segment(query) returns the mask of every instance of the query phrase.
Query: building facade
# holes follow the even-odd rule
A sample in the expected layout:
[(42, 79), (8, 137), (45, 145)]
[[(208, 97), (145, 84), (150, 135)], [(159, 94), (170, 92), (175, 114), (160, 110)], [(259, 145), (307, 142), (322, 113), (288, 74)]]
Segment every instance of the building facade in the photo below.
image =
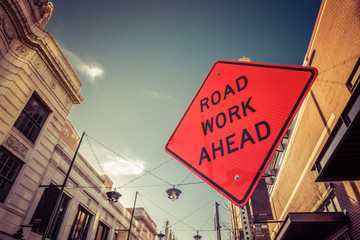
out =
[(304, 239), (360, 239), (360, 212), (359, 203), (360, 175), (357, 170), (360, 166), (359, 116), (360, 106), (359, 89), (360, 41), (358, 34), (360, 27), (360, 16), (358, 12), (360, 1), (356, 0), (345, 1), (323, 0), (305, 58), (304, 64), (318, 69), (318, 76), (300, 110), (287, 139), (281, 157), (277, 159), (279, 168), (271, 192), (270, 198), (276, 219), (284, 221), (284, 223), (270, 224), (272, 237), (276, 239), (290, 239), (294, 236)]
[[(134, 217), (140, 225), (139, 229), (138, 238), (140, 240), (155, 240), (155, 236), (157, 236), (157, 234), (156, 230), (157, 226), (153, 221), (144, 208), (140, 207), (142, 208), (135, 208)], [(132, 211), (132, 209), (129, 209), (129, 211)]]
[(360, 171), (360, 113), (359, 83), (360, 69), (360, 40), (359, 35), (360, 27), (360, 0), (337, 1), (333, 0), (323, 0), (319, 12), (303, 65), (317, 68), (318, 76), (292, 124), (270, 163), (268, 168), (273, 174), (266, 177), (272, 211), (274, 219), (268, 221), (269, 231), (271, 239), (281, 240), (288, 239), (330, 239), (339, 240), (360, 239)]
[[(0, 5), (0, 239), (42, 239), (59, 194), (59, 186), (63, 184), (79, 142), (80, 137), (67, 119), (73, 104), (80, 104), (83, 100), (80, 91), (82, 84), (51, 34), (43, 28), (51, 16), (53, 5), (46, 0), (1, 0)], [(109, 202), (106, 192), (111, 190), (112, 182), (108, 177), (99, 175), (91, 166), (82, 155), (78, 154), (60, 202), (60, 207), (47, 237), (53, 239), (126, 239), (130, 225), (131, 213), (118, 202), (114, 203)], [(156, 239), (156, 225), (143, 209), (142, 215), (147, 217), (132, 222), (130, 239)], [(145, 231), (149, 233), (145, 238), (137, 235)]]

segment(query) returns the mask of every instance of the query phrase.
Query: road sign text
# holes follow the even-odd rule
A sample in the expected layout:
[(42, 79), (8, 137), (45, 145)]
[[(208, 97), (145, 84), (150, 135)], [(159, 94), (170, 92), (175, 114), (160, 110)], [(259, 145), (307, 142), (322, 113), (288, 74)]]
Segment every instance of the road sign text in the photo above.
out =
[[(252, 129), (243, 128), (240, 132), (231, 134), (224, 138), (212, 143), (210, 148), (202, 147), (200, 155), (199, 166), (202, 164), (203, 160), (207, 160), (208, 163), (216, 159), (217, 155), (223, 157), (228, 154), (241, 150), (248, 144), (254, 144), (257, 142), (261, 142), (269, 137), (271, 130), (269, 123), (265, 121), (257, 122)], [(224, 127), (229, 123), (233, 124), (235, 119), (239, 120), (243, 117), (247, 117), (249, 113), (255, 113), (256, 111), (254, 107), (250, 103), (253, 97), (248, 97), (246, 101), (241, 101), (240, 105), (235, 105), (227, 109), (227, 111), (218, 113), (215, 117), (212, 117), (201, 122), (201, 124), (204, 136), (214, 132), (214, 127), (220, 129)], [(232, 88), (229, 83), (225, 87), (223, 98), (219, 90), (212, 92), (211, 97), (205, 97), (200, 100), (200, 108), (201, 112), (210, 108), (211, 104), (216, 105), (223, 101), (227, 100), (228, 93), (234, 95), (245, 89), (248, 84), (248, 78), (245, 76), (241, 76), (235, 80), (235, 84)], [(237, 92), (234, 91), (235, 88)]]

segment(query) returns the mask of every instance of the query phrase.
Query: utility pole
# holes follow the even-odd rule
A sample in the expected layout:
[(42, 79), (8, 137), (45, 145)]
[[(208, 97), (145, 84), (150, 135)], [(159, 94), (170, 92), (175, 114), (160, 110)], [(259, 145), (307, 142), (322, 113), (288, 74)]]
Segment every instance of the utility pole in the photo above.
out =
[(169, 222), (170, 221), (166, 220), (165, 225), (166, 225), (165, 230), (165, 240), (169, 240)]
[(217, 240), (221, 240), (221, 234), (220, 229), (221, 227), (219, 221), (219, 211), (218, 209), (219, 203), (215, 202), (215, 227), (217, 231)]
[(46, 240), (45, 239), (50, 232), (53, 226), (53, 223), (59, 212), (59, 207), (64, 190), (65, 187), (74, 163), (82, 141), (85, 134), (85, 132), (83, 132), (72, 160), (67, 173), (64, 180), (63, 185), (62, 183), (60, 193), (58, 197), (49, 221), (46, 228), (44, 233), (42, 237), (42, 240)]
[(131, 214), (130, 224), (128, 232), (127, 240), (131, 239), (130, 238), (131, 232), (132, 223), (134, 215), (136, 203), (138, 192), (136, 192), (135, 197), (133, 208), (132, 215)]

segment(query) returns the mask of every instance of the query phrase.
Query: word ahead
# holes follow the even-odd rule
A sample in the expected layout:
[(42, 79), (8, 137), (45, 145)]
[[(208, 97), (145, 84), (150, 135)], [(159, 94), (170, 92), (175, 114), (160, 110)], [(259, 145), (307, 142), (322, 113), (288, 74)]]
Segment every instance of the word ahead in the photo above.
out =
[(238, 205), (245, 205), (250, 197), (276, 149), (281, 141), (297, 111), (315, 79), (317, 72), (316, 68), (219, 60), (213, 66), (174, 131), (166, 145), (165, 150), (205, 181), (234, 203)]

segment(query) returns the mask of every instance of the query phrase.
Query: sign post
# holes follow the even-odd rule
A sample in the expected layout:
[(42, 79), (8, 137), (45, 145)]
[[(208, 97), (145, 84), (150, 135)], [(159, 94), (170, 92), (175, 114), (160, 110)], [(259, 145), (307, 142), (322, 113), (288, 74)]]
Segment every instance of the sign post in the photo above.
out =
[(315, 79), (317, 72), (316, 68), (246, 62), (218, 60), (212, 67), (169, 139), (165, 147), (166, 151), (210, 185), (238, 206), (245, 206), (276, 149)]
[(244, 235), (244, 239), (247, 240), (253, 240), (252, 231), (251, 221), (249, 215), (248, 205), (247, 204), (245, 205), (240, 207), (240, 215), (241, 219), (242, 229)]

